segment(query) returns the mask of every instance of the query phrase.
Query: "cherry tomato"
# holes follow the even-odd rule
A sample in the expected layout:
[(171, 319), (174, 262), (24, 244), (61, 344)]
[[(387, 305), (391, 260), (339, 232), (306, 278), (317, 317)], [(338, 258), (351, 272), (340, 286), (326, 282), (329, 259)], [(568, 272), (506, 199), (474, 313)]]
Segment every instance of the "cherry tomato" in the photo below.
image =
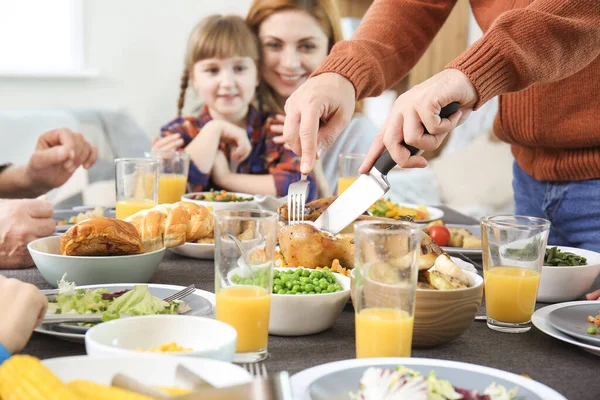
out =
[(449, 244), (451, 235), (448, 229), (444, 226), (433, 226), (429, 228), (429, 236), (440, 246), (446, 246)]

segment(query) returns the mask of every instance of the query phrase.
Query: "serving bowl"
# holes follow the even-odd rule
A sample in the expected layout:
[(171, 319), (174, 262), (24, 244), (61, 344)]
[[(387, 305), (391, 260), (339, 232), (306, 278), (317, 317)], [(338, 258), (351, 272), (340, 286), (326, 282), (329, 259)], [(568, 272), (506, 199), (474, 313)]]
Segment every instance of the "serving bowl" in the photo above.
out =
[(254, 195), (243, 193), (239, 193), (231, 192), (229, 193), (240, 197), (249, 198), (253, 198), (253, 200), (234, 202), (233, 201), (227, 202), (210, 201), (200, 200), (195, 200), (194, 197), (198, 195), (204, 194), (205, 195), (210, 194), (210, 192), (193, 192), (184, 194), (181, 198), (181, 201), (186, 201), (201, 205), (208, 208), (209, 206), (213, 211), (226, 209), (229, 210), (238, 210), (257, 209), (258, 205)]
[[(237, 333), (235, 329), (229, 325), (214, 319), (196, 316), (170, 315), (155, 315), (151, 316), (140, 316), (123, 318), (98, 324), (87, 331), (85, 337), (86, 353), (91, 356), (148, 356), (157, 355), (186, 356), (199, 357), (231, 362), (235, 352)], [(189, 351), (184, 351), (159, 353), (142, 351), (167, 344), (172, 342), (183, 347), (193, 349)]]
[[(456, 339), (470, 327), (482, 303), (483, 289), (483, 278), (474, 272), (463, 270), (469, 279), (469, 287), (464, 289), (446, 290), (424, 289), (417, 288), (416, 294), (412, 346), (418, 348), (424, 348), (437, 346), (448, 343)], [(369, 289), (380, 294), (385, 294), (387, 285), (378, 282), (370, 281)], [(352, 287), (352, 298), (354, 302), (354, 269), (351, 273)]]
[(165, 253), (165, 248), (150, 252), (141, 254), (121, 256), (101, 256), (97, 257), (85, 256), (67, 256), (60, 254), (60, 244), (61, 236), (52, 236), (31, 241), (28, 245), (28, 249), (36, 266), (46, 281), (54, 287), (64, 274), (68, 274), (66, 279), (79, 285), (86, 285), (127, 282), (144, 283), (149, 282), (156, 269), (159, 265)]
[[(269, 334), (284, 336), (298, 336), (314, 334), (328, 329), (333, 326), (350, 297), (350, 278), (337, 273), (333, 273), (343, 290), (331, 293), (290, 295), (291, 294), (273, 294), (271, 300), (271, 306), (269, 326)], [(282, 271), (295, 270), (303, 268), (290, 268), (284, 267), (275, 269)]]
[(566, 252), (570, 252), (586, 258), (588, 264), (581, 266), (543, 266), (537, 296), (537, 301), (542, 302), (560, 302), (576, 300), (586, 294), (594, 282), (600, 272), (600, 254), (593, 251), (563, 246), (557, 246), (559, 250)]

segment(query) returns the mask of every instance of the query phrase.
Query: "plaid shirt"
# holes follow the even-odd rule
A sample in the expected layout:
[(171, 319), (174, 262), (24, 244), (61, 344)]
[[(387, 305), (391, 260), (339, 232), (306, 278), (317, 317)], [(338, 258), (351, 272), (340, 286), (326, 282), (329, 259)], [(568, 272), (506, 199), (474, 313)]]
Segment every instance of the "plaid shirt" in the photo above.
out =
[[(272, 139), (280, 134), (271, 133), (269, 128), (274, 115), (260, 112), (250, 105), (248, 115), (248, 122), (246, 130), (252, 147), (250, 155), (238, 167), (236, 172), (242, 174), (255, 174), (260, 175), (269, 174), (273, 176), (277, 193), (277, 196), (287, 196), (288, 186), (301, 178), (300, 169), (300, 159), (290, 150), (285, 149), (282, 145), (274, 143)], [(179, 150), (183, 150), (198, 134), (205, 125), (212, 120), (207, 106), (204, 106), (198, 117), (184, 117), (176, 119), (161, 128), (161, 136), (167, 136), (179, 133), (185, 144)], [(190, 161), (190, 167), (188, 179), (192, 191), (222, 190), (210, 180), (210, 173), (206, 174), (200, 171), (194, 163)], [(308, 201), (315, 199), (317, 194), (317, 187), (314, 174), (310, 173), (308, 179), (310, 183)]]

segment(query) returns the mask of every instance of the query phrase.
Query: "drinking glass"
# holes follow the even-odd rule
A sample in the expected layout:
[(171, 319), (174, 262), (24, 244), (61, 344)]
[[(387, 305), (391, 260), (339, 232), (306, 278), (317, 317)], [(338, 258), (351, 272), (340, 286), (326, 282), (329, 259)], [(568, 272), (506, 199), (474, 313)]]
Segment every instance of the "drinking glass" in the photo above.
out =
[(364, 221), (355, 224), (355, 297), (356, 353), (357, 358), (381, 357), (410, 357), (411, 351), (418, 270), (418, 259), (420, 248), (420, 226), (409, 222), (399, 221), (384, 223), (377, 221)]
[(359, 168), (364, 160), (366, 155), (357, 153), (346, 153), (344, 154), (340, 154), (338, 158), (339, 172), (337, 192), (339, 195), (345, 191), (353, 182), (357, 180), (360, 174), (358, 172)]
[[(273, 272), (273, 267), (277, 230), (277, 214), (269, 211), (251, 210), (216, 210), (215, 237), (215, 272), (216, 318), (233, 326), (237, 332), (236, 354), (233, 361), (240, 363), (261, 361), (267, 357), (267, 348)], [(238, 244), (244, 250), (244, 255), (239, 249)], [(232, 236), (238, 239), (237, 245)]]
[(116, 218), (123, 219), (141, 210), (151, 208), (157, 204), (158, 186), (158, 181), (160, 161), (156, 159), (142, 158), (120, 158), (115, 160), (116, 188)]
[(155, 158), (160, 161), (158, 193), (158, 204), (171, 203), (179, 202), (186, 191), (190, 160), (189, 154), (181, 151), (154, 151), (145, 154), (146, 157)]
[(550, 223), (547, 219), (524, 216), (501, 215), (481, 218), (485, 297), (487, 320), (488, 327), (494, 330), (511, 333), (520, 333), (529, 331), (531, 327), (530, 321), (534, 310), (539, 282), (545, 255), (545, 250), (550, 227)]

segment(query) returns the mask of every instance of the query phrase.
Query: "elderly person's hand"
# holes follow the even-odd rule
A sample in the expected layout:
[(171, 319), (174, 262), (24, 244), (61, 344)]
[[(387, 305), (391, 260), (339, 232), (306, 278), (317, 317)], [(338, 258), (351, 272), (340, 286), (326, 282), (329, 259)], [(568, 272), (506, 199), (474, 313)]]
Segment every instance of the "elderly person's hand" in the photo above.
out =
[[(10, 200), (0, 200), (0, 268), (20, 268), (32, 266), (33, 262), (27, 248), (28, 243), (38, 238), (45, 237), (50, 235), (55, 232), (56, 226), (52, 218), (53, 210), (52, 204), (46, 198), (40, 198), (36, 199)], [(0, 325), (4, 325), (3, 321)]]
[(9, 353), (13, 354), (23, 349), (27, 343), (35, 327), (40, 324), (46, 312), (48, 305), (47, 299), (38, 288), (31, 284), (25, 283), (15, 279), (10, 279), (0, 275), (0, 342), (6, 349)]
[(64, 128), (46, 132), (40, 136), (35, 150), (26, 167), (26, 178), (29, 182), (30, 187), (34, 188), (40, 193), (44, 193), (49, 190), (60, 186), (65, 183), (80, 165), (87, 169), (95, 163), (97, 156), (97, 148), (88, 143), (80, 133), (75, 133), (68, 129)]

